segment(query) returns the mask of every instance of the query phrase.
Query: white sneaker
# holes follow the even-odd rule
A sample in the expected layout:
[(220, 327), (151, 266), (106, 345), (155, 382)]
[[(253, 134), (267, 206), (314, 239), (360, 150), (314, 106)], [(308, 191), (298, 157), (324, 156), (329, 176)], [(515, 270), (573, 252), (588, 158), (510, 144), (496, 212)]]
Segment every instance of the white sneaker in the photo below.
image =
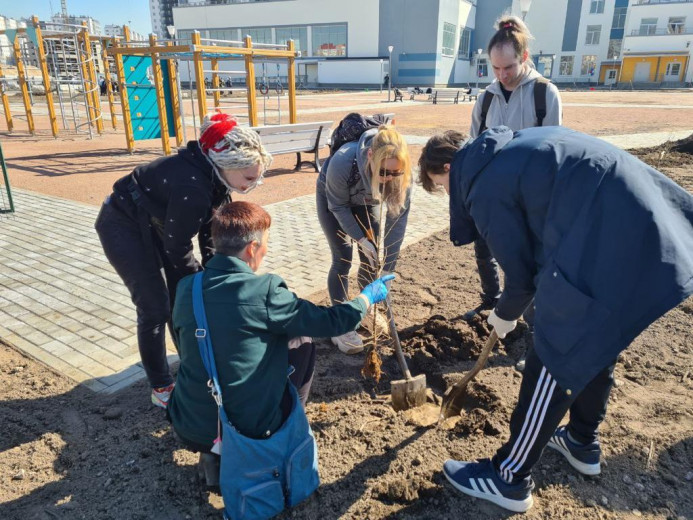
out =
[(362, 339), (354, 330), (343, 335), (331, 338), (333, 344), (337, 346), (342, 353), (350, 355), (359, 353), (363, 351), (364, 347)]

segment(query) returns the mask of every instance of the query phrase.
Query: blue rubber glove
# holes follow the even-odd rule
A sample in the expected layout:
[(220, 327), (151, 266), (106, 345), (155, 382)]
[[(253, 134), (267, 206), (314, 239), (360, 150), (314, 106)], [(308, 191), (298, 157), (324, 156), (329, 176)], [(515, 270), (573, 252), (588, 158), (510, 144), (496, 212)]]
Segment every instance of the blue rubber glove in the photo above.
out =
[(360, 294), (362, 296), (366, 298), (371, 305), (381, 302), (387, 298), (388, 290), (388, 283), (395, 278), (395, 274), (390, 274), (377, 279), (373, 282), (365, 287)]

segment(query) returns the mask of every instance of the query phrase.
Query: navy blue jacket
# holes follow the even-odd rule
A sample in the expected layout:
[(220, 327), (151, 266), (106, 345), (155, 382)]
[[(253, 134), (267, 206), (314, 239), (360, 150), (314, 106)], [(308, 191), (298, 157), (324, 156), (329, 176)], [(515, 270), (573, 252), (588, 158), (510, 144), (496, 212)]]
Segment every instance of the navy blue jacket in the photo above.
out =
[(693, 293), (693, 196), (661, 173), (602, 140), (561, 127), (539, 127), (513, 132), (506, 127), (495, 127), (466, 144), (454, 157), (450, 175), (450, 197), (451, 239), (455, 245), (468, 244), (481, 234), (506, 275), (504, 290), (495, 310), (500, 318), (515, 320), (535, 297), (535, 347), (539, 357), (564, 391), (579, 392), (600, 370), (609, 365), (647, 326)]

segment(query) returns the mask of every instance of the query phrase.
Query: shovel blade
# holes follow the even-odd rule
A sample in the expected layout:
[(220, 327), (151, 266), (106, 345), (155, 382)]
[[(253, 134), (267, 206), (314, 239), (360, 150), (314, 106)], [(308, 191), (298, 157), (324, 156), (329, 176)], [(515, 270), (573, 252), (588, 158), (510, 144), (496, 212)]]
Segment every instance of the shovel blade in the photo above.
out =
[(410, 379), (400, 380), (391, 382), (391, 395), (393, 408), (397, 411), (406, 410), (423, 405), (426, 401), (426, 378), (425, 374), (420, 374)]

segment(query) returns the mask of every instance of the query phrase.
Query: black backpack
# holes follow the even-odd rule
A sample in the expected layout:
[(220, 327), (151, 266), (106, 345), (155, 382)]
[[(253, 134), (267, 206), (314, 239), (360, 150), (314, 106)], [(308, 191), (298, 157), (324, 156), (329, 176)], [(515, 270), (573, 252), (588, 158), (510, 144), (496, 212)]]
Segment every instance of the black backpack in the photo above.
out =
[(332, 134), (332, 142), (330, 148), (330, 156), (334, 155), (343, 145), (349, 142), (358, 141), (362, 134), (366, 131), (372, 128), (377, 128), (387, 122), (383, 114), (376, 114), (372, 116), (366, 116), (356, 113), (350, 113), (342, 119), (337, 127)]
[[(550, 82), (544, 76), (536, 79), (533, 92), (534, 97), (535, 111), (537, 122), (536, 126), (540, 127), (543, 126), (543, 121), (547, 114), (546, 99), (547, 86)], [(479, 131), (478, 133), (480, 134), (487, 129), (486, 122), (487, 115), (494, 96), (490, 92), (486, 91), (483, 96), (481, 113)]]

